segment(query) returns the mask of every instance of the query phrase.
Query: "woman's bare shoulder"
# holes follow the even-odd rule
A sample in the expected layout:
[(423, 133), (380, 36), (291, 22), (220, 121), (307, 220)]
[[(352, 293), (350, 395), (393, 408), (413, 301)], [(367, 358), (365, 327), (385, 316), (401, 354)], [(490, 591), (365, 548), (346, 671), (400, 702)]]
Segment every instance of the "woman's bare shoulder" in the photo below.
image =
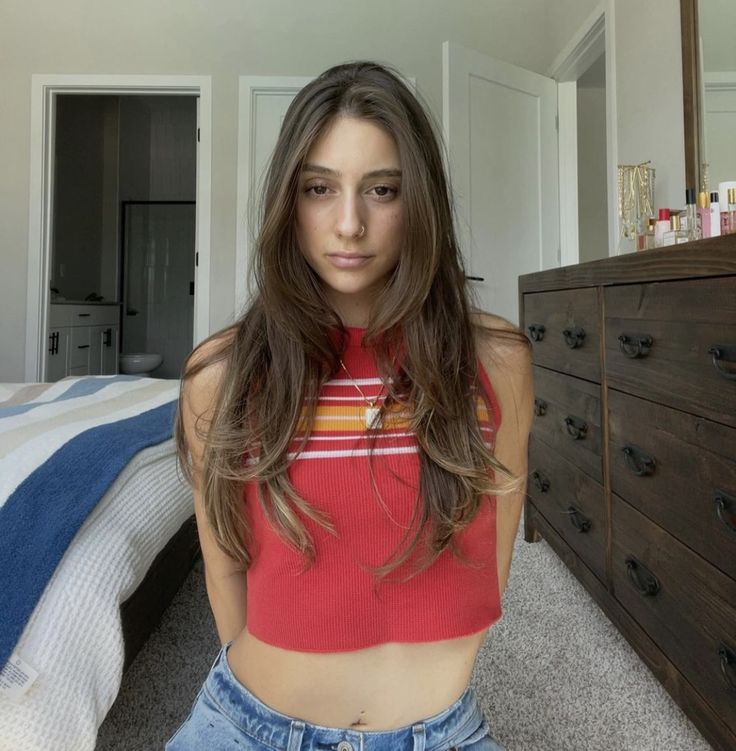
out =
[(470, 318), (474, 327), (477, 353), (483, 367), (492, 385), (500, 406), (502, 414), (516, 413), (517, 423), (523, 432), (530, 421), (533, 402), (533, 392), (531, 344), (519, 327), (502, 317), (477, 310)]
[(183, 377), (182, 392), (186, 406), (197, 415), (201, 415), (213, 406), (227, 372), (229, 353), (234, 341), (236, 330), (232, 327), (223, 330), (209, 337), (197, 346), (188, 357), (183, 370)]

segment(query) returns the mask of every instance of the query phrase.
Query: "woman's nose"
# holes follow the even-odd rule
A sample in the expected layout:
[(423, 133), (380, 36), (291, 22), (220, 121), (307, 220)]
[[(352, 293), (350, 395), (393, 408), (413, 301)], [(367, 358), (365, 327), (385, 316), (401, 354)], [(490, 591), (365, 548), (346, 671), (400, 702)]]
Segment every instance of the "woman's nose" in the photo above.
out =
[(364, 222), (362, 219), (358, 199), (354, 196), (346, 195), (341, 201), (338, 211), (337, 224), (337, 232), (341, 237), (352, 238), (361, 235)]

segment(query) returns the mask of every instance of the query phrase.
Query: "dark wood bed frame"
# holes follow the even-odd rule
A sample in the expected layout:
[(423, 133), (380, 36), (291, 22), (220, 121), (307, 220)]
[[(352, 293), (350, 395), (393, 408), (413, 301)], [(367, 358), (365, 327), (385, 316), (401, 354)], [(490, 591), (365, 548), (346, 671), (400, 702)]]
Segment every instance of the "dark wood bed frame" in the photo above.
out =
[(159, 623), (164, 612), (182, 585), (201, 553), (197, 535), (195, 518), (193, 514), (182, 526), (155, 558), (142, 582), (136, 590), (121, 606), (121, 612), (125, 649), (124, 672), (128, 669), (140, 650)]

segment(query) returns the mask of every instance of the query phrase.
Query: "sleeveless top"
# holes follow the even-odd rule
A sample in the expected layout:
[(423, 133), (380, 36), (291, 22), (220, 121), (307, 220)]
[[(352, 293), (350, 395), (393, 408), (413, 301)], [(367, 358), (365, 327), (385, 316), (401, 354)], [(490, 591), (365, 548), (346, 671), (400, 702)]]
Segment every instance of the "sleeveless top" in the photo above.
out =
[[(331, 652), (356, 650), (388, 642), (422, 642), (455, 638), (484, 630), (501, 617), (496, 560), (496, 498), (484, 496), (476, 517), (455, 539), (464, 561), (445, 549), (430, 567), (403, 583), (398, 581), (414, 571), (415, 555), (376, 586), (374, 573), (365, 566), (383, 566), (399, 545), (403, 551), (411, 537), (402, 541), (419, 499), (419, 458), (417, 442), (398, 410), (385, 418), (372, 449), (372, 477), (369, 465), (369, 437), (365, 420), (366, 402), (343, 369), (321, 389), (312, 435), (300, 454), (290, 454), (289, 478), (297, 492), (315, 508), (326, 511), (336, 529), (337, 537), (299, 513), (314, 542), (316, 559), (311, 567), (271, 526), (260, 505), (254, 483), (245, 486), (245, 514), (251, 530), (251, 563), (247, 573), (247, 629), (258, 639), (281, 648), (298, 651)], [(373, 400), (383, 389), (371, 350), (361, 346), (364, 329), (348, 328), (349, 342), (342, 358), (348, 371), (368, 399)], [(491, 448), (502, 417), (488, 377), (479, 362), (480, 380), (493, 410), (490, 416), (479, 398), (478, 417), (485, 443)], [(290, 448), (295, 452), (300, 442), (296, 436)], [(420, 538), (416, 553), (421, 551), (424, 538)]]

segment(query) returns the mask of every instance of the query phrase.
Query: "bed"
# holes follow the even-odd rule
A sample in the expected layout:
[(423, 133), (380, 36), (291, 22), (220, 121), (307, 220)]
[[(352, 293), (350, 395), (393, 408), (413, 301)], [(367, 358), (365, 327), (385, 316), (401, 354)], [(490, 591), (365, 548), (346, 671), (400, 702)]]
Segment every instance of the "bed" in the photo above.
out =
[(127, 376), (70, 377), (53, 384), (0, 384), (0, 681), (0, 751), (93, 751), (99, 726), (115, 700), (124, 671), (147, 638), (198, 556), (191, 492), (177, 470), (172, 429), (179, 381)]

